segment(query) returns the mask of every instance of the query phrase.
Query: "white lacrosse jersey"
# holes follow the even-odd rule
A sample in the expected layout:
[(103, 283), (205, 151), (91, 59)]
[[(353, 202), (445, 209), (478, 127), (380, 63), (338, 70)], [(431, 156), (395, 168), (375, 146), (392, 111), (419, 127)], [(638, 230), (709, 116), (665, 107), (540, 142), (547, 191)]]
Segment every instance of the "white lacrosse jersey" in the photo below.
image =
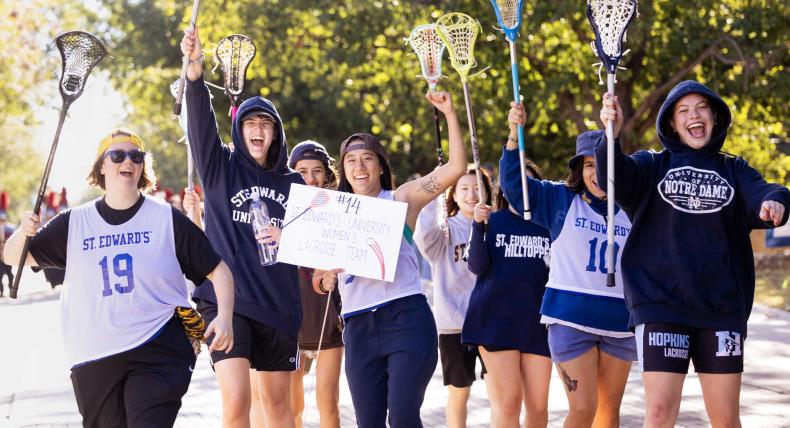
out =
[(567, 325), (596, 334), (618, 337), (626, 337), (632, 335), (628, 329), (628, 315), (623, 296), (623, 284), (620, 263), (623, 248), (632, 225), (622, 209), (614, 217), (615, 233), (615, 287), (606, 286), (608, 267), (606, 258), (607, 248), (607, 223), (605, 217), (598, 213), (577, 194), (569, 207), (561, 232), (551, 244), (551, 254), (549, 278), (541, 310), (543, 315), (541, 322), (545, 324), (557, 323)]
[[(341, 294), (342, 306), (342, 316), (346, 317), (371, 310), (397, 299), (417, 294), (423, 294), (419, 273), (419, 265), (416, 250), (410, 236), (403, 235), (401, 240), (395, 273), (394, 281), (390, 282), (344, 274), (338, 274), (338, 288)], [(393, 200), (394, 195), (392, 191), (383, 190), (377, 197), (383, 199)]]
[(73, 366), (130, 350), (148, 341), (171, 319), (177, 306), (189, 306), (187, 288), (175, 251), (172, 210), (168, 204), (145, 197), (145, 201), (132, 219), (120, 225), (110, 225), (100, 215), (94, 201), (72, 209), (69, 221), (66, 270), (63, 291), (61, 295), (61, 320), (68, 362)]

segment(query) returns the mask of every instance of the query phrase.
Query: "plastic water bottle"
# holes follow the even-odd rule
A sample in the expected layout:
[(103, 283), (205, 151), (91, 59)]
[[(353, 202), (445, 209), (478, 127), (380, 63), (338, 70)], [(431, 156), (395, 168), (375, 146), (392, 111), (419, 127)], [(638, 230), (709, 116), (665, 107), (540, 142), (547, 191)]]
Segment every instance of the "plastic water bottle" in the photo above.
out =
[[(258, 236), (263, 229), (270, 225), (270, 217), (265, 203), (259, 198), (252, 201), (249, 209), (250, 219), (255, 236)], [(277, 250), (267, 244), (257, 243), (260, 262), (262, 266), (268, 266), (276, 263)]]

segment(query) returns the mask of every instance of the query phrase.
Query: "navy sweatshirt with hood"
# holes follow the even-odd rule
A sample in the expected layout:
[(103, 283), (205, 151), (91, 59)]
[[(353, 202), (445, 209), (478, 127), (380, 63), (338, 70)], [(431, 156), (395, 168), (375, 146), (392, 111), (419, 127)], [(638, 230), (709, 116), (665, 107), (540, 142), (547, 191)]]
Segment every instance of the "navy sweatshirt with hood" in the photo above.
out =
[[(186, 102), (188, 117), (188, 135), (196, 168), (204, 187), (205, 197), (205, 231), (211, 243), (232, 271), (235, 287), (235, 312), (295, 337), (298, 333), (302, 317), (297, 266), (281, 263), (265, 267), (261, 266), (248, 212), (251, 201), (260, 196), (266, 205), (274, 226), (282, 227), (291, 183), (304, 184), (301, 176), (287, 166), (286, 139), (281, 119), (274, 105), (264, 97), (255, 97), (242, 102), (232, 126), (232, 138), (235, 148), (232, 152), (221, 140), (207, 87), (202, 78), (188, 83), (186, 89)], [(267, 166), (259, 166), (250, 155), (243, 140), (240, 120), (250, 111), (264, 111), (275, 118), (277, 131), (267, 154)], [(208, 281), (196, 289), (193, 298), (216, 303), (216, 295), (212, 284)]]
[[(623, 154), (618, 141), (615, 148), (615, 200), (631, 219), (633, 226), (623, 251), (622, 266), (625, 299), (630, 312), (630, 327), (645, 323), (672, 323), (706, 329), (737, 331), (746, 336), (746, 324), (752, 308), (755, 283), (754, 261), (749, 235), (752, 229), (773, 227), (758, 217), (762, 203), (769, 200), (783, 203), (786, 209), (782, 223), (786, 223), (790, 209), (790, 191), (782, 186), (768, 183), (742, 158), (720, 152), (731, 123), (731, 114), (727, 105), (715, 92), (695, 81), (684, 81), (671, 90), (657, 117), (657, 133), (664, 148), (661, 152), (641, 151), (629, 156)], [(709, 143), (703, 148), (696, 150), (684, 144), (670, 125), (676, 101), (692, 92), (707, 97), (716, 116)], [(606, 139), (596, 149), (597, 177), (606, 177)], [(603, 189), (607, 180), (599, 180)]]

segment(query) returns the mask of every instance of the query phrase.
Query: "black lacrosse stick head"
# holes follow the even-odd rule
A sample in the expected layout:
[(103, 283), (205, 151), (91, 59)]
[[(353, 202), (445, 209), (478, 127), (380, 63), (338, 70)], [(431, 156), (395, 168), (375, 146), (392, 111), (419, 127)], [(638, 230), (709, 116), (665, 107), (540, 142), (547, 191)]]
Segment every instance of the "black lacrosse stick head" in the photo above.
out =
[(64, 103), (69, 104), (75, 100), (82, 94), (88, 77), (93, 67), (108, 54), (104, 45), (92, 34), (82, 31), (70, 31), (56, 36), (55, 43), (61, 55), (62, 67), (59, 88)]
[(610, 74), (615, 73), (623, 52), (622, 46), (626, 31), (637, 11), (637, 0), (587, 0), (587, 16), (595, 34), (594, 44), (596, 53)]

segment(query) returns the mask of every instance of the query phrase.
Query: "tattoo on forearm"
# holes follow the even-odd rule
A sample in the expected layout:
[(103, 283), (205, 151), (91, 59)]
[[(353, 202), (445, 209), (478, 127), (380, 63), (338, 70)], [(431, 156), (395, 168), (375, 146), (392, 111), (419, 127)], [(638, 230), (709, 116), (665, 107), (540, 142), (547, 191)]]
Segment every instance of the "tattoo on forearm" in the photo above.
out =
[(573, 392), (577, 390), (578, 381), (571, 378), (567, 373), (564, 368), (558, 364), (557, 367), (560, 369), (561, 377), (568, 391), (569, 392)]
[(423, 179), (421, 185), (421, 189), (425, 192), (431, 194), (436, 194), (439, 190), (440, 186), (438, 182), (435, 177), (430, 177), (430, 176)]

